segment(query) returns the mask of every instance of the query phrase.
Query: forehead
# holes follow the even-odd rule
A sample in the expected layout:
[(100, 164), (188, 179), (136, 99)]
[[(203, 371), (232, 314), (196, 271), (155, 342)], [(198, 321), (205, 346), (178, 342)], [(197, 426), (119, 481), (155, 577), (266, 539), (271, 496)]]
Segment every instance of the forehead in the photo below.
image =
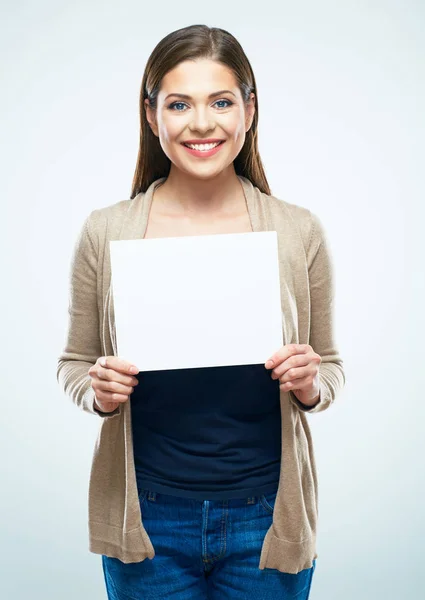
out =
[(237, 94), (238, 88), (237, 81), (231, 69), (219, 62), (207, 59), (201, 59), (197, 60), (188, 60), (180, 63), (163, 77), (160, 89), (160, 95), (166, 95), (172, 93), (184, 93), (194, 97), (198, 95), (207, 95), (217, 90), (228, 89)]

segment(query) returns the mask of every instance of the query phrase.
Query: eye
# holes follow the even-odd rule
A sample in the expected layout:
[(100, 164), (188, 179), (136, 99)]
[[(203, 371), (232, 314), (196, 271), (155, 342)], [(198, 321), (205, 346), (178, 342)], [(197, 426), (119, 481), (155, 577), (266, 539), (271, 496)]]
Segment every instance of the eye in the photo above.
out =
[[(177, 101), (172, 103), (167, 107), (171, 110), (173, 110), (177, 112), (183, 112), (187, 109), (187, 105), (183, 102), (181, 102)], [(213, 104), (217, 105), (220, 104), (219, 109), (222, 109), (230, 107), (234, 103), (229, 100), (225, 99), (220, 99), (222, 100), (218, 100)], [(224, 102), (224, 107), (223, 105)]]
[(232, 105), (234, 103), (226, 99), (222, 99), (215, 102), (217, 103), (214, 104), (223, 103), (227, 103), (227, 106), (220, 106), (217, 108), (226, 108)]
[(179, 110), (181, 109), (175, 107), (182, 106), (186, 106), (186, 104), (182, 102), (173, 102), (167, 107), (172, 110), (176, 109), (177, 112), (182, 112), (185, 110)]

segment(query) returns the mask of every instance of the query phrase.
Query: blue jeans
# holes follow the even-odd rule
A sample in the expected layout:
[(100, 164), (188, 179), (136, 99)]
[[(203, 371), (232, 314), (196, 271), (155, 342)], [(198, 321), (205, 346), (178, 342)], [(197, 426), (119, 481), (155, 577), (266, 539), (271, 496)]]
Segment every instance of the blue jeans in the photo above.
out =
[(303, 570), (297, 574), (283, 573), (275, 569), (259, 569), (260, 552), (265, 535), (272, 523), (276, 492), (258, 497), (215, 501), (203, 501), (178, 497), (141, 489), (139, 497), (142, 513), (143, 524), (155, 549), (155, 557), (135, 563), (124, 563), (117, 559), (102, 555), (104, 577), (109, 600), (304, 600), (308, 600), (316, 561), (310, 569)]

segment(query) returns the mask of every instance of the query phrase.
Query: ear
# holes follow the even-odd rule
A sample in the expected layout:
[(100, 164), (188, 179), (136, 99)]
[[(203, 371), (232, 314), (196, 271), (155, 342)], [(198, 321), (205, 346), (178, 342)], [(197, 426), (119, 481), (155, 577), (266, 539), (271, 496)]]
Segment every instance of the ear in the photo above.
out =
[(252, 124), (255, 112), (255, 96), (252, 92), (248, 101), (246, 105), (245, 111), (246, 115), (245, 120), (245, 128), (246, 132), (248, 132)]
[(158, 128), (156, 118), (156, 110), (151, 107), (148, 99), (145, 99), (144, 102), (146, 113), (146, 117), (151, 129), (155, 136), (159, 137), (158, 132)]

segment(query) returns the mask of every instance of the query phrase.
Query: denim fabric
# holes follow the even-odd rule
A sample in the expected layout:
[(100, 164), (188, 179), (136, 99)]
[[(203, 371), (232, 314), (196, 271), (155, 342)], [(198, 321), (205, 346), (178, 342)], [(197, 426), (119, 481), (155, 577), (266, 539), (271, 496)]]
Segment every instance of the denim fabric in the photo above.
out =
[(109, 600), (292, 600), (305, 600), (309, 598), (313, 574), (316, 566), (315, 559), (312, 567), (296, 574), (284, 573), (274, 569), (259, 570), (260, 553), (265, 534), (271, 525), (276, 492), (256, 497), (215, 501), (205, 501), (172, 496), (143, 489), (139, 496), (144, 526), (155, 548), (155, 558), (136, 563), (124, 563), (117, 559), (102, 555), (103, 572)]

